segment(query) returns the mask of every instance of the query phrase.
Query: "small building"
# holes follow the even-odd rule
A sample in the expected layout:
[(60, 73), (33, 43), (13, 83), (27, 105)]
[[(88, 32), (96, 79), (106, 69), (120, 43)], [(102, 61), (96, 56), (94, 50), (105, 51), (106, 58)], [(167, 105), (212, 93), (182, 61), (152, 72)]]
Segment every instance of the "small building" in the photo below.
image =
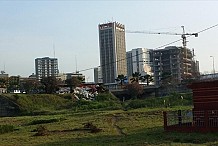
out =
[(7, 88), (1, 88), (0, 86), (0, 94), (3, 93), (7, 93)]
[(171, 112), (164, 112), (164, 127), (165, 131), (170, 131), (191, 132), (213, 132), (218, 131), (218, 80), (209, 80), (205, 81), (201, 81), (190, 84), (192, 85), (187, 86), (193, 90), (193, 102), (194, 108), (190, 111), (183, 111), (179, 110), (179, 111), (173, 113)]

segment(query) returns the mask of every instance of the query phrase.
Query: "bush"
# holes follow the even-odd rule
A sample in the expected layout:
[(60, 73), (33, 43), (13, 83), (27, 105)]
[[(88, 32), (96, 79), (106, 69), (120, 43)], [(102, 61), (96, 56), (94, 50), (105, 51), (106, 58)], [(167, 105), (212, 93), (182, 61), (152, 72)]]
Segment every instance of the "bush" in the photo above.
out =
[(38, 133), (34, 134), (34, 136), (43, 136), (48, 135), (48, 131), (49, 132), (47, 128), (44, 126), (41, 125), (37, 127), (35, 131)]
[(14, 131), (15, 129), (13, 125), (0, 125), (0, 134), (2, 134)]

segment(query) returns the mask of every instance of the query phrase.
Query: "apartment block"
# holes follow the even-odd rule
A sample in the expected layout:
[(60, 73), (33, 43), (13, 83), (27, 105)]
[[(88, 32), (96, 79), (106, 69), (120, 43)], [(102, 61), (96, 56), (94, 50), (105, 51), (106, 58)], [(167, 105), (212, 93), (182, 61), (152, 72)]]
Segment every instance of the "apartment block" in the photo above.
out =
[(53, 76), (57, 77), (59, 72), (58, 67), (58, 59), (56, 58), (42, 57), (44, 58), (36, 58), (35, 61), (35, 73), (38, 80), (42, 78), (43, 77)]

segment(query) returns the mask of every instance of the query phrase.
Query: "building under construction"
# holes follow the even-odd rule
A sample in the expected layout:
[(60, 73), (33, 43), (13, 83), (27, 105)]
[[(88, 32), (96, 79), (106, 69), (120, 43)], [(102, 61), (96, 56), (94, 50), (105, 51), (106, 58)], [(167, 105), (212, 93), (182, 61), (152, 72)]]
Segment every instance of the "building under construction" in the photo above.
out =
[(191, 51), (191, 50), (184, 47), (168, 46), (170, 47), (163, 48), (165, 49), (153, 50), (152, 56), (153, 54), (153, 70), (155, 82), (156, 85), (161, 85), (164, 73), (169, 75), (171, 79), (170, 79), (172, 84), (177, 84), (182, 82), (182, 80), (196, 77), (199, 73), (199, 65), (198, 61), (195, 61), (194, 58), (194, 51)]

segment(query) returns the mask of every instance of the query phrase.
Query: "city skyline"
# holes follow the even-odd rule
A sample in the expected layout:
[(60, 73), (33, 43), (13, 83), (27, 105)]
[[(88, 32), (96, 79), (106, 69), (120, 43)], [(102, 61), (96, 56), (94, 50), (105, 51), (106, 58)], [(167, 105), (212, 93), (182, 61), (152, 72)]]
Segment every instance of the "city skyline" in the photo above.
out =
[[(96, 67), (100, 65), (98, 34), (98, 25), (106, 22), (115, 21), (125, 24), (126, 30), (133, 30), (159, 32), (169, 32), (182, 33), (181, 26), (185, 26), (185, 32), (190, 33), (198, 32), (216, 24), (216, 17), (218, 2), (212, 1), (157, 1), (153, 2), (147, 1), (96, 1), (86, 2), (88, 1), (30, 1), (1, 1), (0, 4), (0, 51), (3, 52), (0, 56), (0, 70), (4, 70), (11, 75), (15, 75), (28, 76), (35, 72), (34, 63), (34, 59), (40, 57), (56, 57), (59, 61), (59, 67), (60, 73), (65, 72), (73, 72)], [(218, 54), (215, 50), (218, 43), (216, 40), (218, 33), (217, 26), (213, 29), (200, 33), (198, 38), (193, 37), (187, 38), (188, 42), (187, 47), (191, 49), (195, 48), (196, 60), (200, 60), (200, 71), (204, 73), (207, 70), (210, 74), (213, 70), (212, 59), (215, 61), (215, 69), (218, 69)], [(141, 34), (130, 34), (126, 33), (126, 51), (141, 47), (143, 48), (154, 49), (158, 47), (174, 41), (180, 39), (182, 36), (157, 35)], [(89, 77), (89, 81), (93, 81), (93, 69), (81, 73)], [(180, 41), (171, 45), (176, 46), (181, 46), (182, 42)]]

